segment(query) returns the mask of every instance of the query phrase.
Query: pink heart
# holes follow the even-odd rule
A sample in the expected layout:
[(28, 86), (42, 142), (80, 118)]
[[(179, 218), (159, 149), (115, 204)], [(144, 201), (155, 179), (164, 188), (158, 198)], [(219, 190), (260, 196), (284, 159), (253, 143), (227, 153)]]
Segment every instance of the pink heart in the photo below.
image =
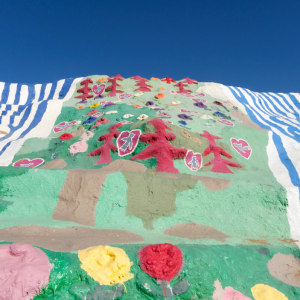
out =
[(103, 93), (104, 91), (106, 86), (105, 84), (102, 84), (98, 85), (94, 85), (92, 88), (93, 92), (98, 95), (104, 94)]
[(23, 159), (21, 159), (17, 161), (12, 165), (15, 167), (36, 167), (44, 163), (44, 159), (40, 158), (36, 158), (31, 160), (27, 158)]
[(133, 152), (135, 149), (138, 143), (141, 132), (138, 128), (137, 130), (127, 131), (122, 131), (117, 140), (117, 144), (119, 156), (125, 156)]
[(191, 150), (189, 150), (186, 155), (185, 159), (185, 163), (187, 167), (191, 169), (192, 171), (196, 171), (200, 169), (202, 166), (202, 155), (199, 153), (195, 153)]
[(227, 120), (216, 120), (220, 123), (228, 126), (233, 126), (235, 125), (231, 122)]
[(66, 129), (76, 124), (76, 121), (67, 122), (65, 121), (63, 122), (62, 122), (58, 124), (54, 127), (53, 131), (56, 133)]
[(123, 94), (119, 95), (119, 99), (122, 100), (128, 99), (129, 98), (133, 96), (130, 94), (124, 93), (126, 94)]
[(250, 146), (246, 141), (242, 139), (238, 140), (234, 138), (231, 138), (231, 143), (233, 148), (241, 155), (245, 158), (248, 159), (250, 158), (252, 151), (251, 147)]

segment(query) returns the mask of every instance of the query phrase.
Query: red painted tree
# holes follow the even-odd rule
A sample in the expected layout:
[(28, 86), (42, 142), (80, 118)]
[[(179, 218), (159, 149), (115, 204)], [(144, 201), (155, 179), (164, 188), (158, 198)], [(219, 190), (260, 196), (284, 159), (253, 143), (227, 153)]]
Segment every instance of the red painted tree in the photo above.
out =
[(217, 139), (221, 139), (220, 137), (212, 135), (208, 132), (204, 130), (204, 133), (199, 135), (207, 139), (209, 143), (209, 145), (204, 151), (203, 155), (206, 156), (212, 153), (214, 157), (210, 162), (205, 164), (205, 166), (213, 165), (212, 169), (211, 170), (212, 172), (223, 173), (234, 173), (226, 166), (235, 167), (241, 167), (243, 166), (239, 164), (222, 158), (222, 155), (226, 157), (231, 159), (233, 157), (222, 148), (218, 146), (217, 145), (215, 141)]
[(161, 79), (161, 81), (165, 81), (167, 84), (176, 83), (176, 81), (171, 78), (167, 77), (163, 78), (165, 79)]
[(112, 97), (116, 96), (117, 93), (123, 93), (123, 91), (119, 90), (117, 90), (117, 87), (120, 86), (117, 82), (118, 81), (122, 81), (123, 79), (123, 77), (119, 74), (114, 77), (110, 77), (108, 80), (108, 82), (111, 82), (111, 85), (106, 88), (106, 91), (111, 91), (107, 94), (110, 95)]
[(133, 78), (136, 82), (135, 86), (138, 86), (138, 88), (133, 91), (151, 92), (150, 86), (151, 88), (152, 86), (145, 83), (148, 81), (148, 80), (140, 76), (133, 76), (135, 77), (131, 77), (132, 80)]
[(89, 78), (88, 78), (84, 80), (79, 84), (84, 85), (84, 87), (77, 90), (78, 93), (82, 93), (82, 95), (77, 96), (74, 98), (78, 98), (82, 99), (82, 103), (86, 103), (87, 102), (86, 100), (93, 97), (93, 95), (88, 93), (92, 90), (91, 89), (88, 85), (90, 84), (88, 83), (93, 83), (93, 80)]
[(188, 78), (188, 77), (181, 79), (181, 83), (182, 82), (186, 84), (198, 84), (198, 82), (196, 80)]
[(109, 133), (103, 135), (98, 138), (99, 141), (104, 141), (104, 142), (101, 146), (90, 153), (89, 152), (88, 156), (93, 156), (100, 155), (100, 156), (99, 160), (95, 163), (96, 165), (100, 164), (104, 164), (112, 162), (110, 151), (116, 152), (117, 148), (113, 142), (113, 139), (115, 139), (119, 136), (121, 132), (116, 129), (119, 127), (124, 125), (121, 123), (117, 123), (108, 128)]
[(185, 86), (182, 82), (178, 82), (178, 83), (173, 86), (175, 86), (179, 87), (179, 91), (176, 92), (178, 93), (182, 93), (187, 94), (192, 92), (191, 90), (187, 90), (185, 89), (186, 85)]
[(156, 133), (142, 134), (140, 137), (140, 141), (151, 144), (141, 152), (131, 158), (131, 160), (142, 160), (151, 158), (156, 157), (157, 161), (157, 165), (156, 172), (165, 172), (178, 173), (178, 170), (174, 166), (174, 159), (184, 158), (187, 152), (187, 149), (174, 147), (168, 142), (177, 138), (174, 134), (170, 132), (166, 132), (166, 129), (171, 130), (161, 119), (155, 119), (148, 122), (154, 126), (156, 130)]

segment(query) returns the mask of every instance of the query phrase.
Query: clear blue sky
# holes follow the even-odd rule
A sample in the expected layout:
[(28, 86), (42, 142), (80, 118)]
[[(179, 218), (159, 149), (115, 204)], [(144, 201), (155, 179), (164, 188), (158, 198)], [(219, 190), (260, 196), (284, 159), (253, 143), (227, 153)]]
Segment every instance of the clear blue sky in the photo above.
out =
[(51, 82), (64, 78), (100, 74), (114, 75), (118, 73), (126, 77), (136, 75), (147, 77), (169, 77), (180, 79), (187, 76), (200, 81), (213, 81), (228, 85), (241, 86), (257, 91), (300, 92), (300, 0), (282, 0), (196, 0), (192, 1), (164, 0), (105, 0), (2, 0), (0, 12), (0, 81), (26, 83)]

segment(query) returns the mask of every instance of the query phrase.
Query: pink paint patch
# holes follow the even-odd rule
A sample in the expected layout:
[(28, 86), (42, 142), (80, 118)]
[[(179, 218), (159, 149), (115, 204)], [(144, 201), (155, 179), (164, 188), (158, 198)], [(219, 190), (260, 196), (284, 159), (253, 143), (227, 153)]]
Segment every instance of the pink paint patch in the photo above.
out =
[(173, 122), (168, 120), (164, 120), (163, 119), (164, 123), (173, 124)]
[(39, 294), (42, 290), (49, 282), (49, 278), (52, 267), (45, 253), (41, 250), (30, 245), (14, 243), (15, 244), (4, 244), (0, 245), (0, 279), (1, 299), (22, 300), (28, 300)]
[(74, 121), (69, 122), (63, 121), (65, 122), (62, 122), (56, 125), (53, 130), (55, 133), (59, 132), (68, 128), (76, 124), (78, 122)]
[(204, 99), (191, 99), (195, 102), (197, 103), (200, 102), (204, 103), (208, 102)]
[(99, 85), (94, 85), (92, 88), (93, 92), (98, 95), (104, 94), (103, 93), (105, 90), (106, 85), (105, 84), (101, 84)]
[(71, 154), (82, 153), (87, 151), (88, 150), (88, 146), (86, 140), (82, 140), (80, 141), (79, 141), (75, 143), (70, 146), (69, 151)]
[(31, 160), (27, 158), (25, 158), (17, 161), (12, 165), (15, 167), (36, 167), (44, 163), (44, 159), (40, 158), (36, 158)]
[(216, 120), (220, 123), (228, 126), (233, 126), (235, 125), (231, 122), (227, 120)]
[(186, 166), (192, 170), (192, 171), (196, 171), (200, 169), (202, 166), (202, 155), (199, 153), (195, 153), (191, 150), (189, 150), (185, 158), (185, 162)]
[(90, 111), (86, 114), (88, 115), (92, 115), (98, 112), (98, 110), (96, 109), (94, 109)]
[(97, 111), (96, 113), (92, 114), (92, 116), (97, 118), (104, 115), (104, 113), (103, 112), (99, 112)]
[(141, 131), (137, 129), (138, 130), (126, 131), (122, 131), (117, 140), (117, 142), (118, 152), (119, 156), (124, 156), (128, 155), (134, 151), (138, 143), (140, 134), (141, 134)]
[(128, 99), (132, 97), (132, 95), (130, 94), (124, 93), (126, 94), (122, 94), (117, 97), (121, 100), (123, 100)]
[(242, 156), (247, 159), (249, 159), (251, 155), (252, 151), (251, 147), (250, 146), (246, 141), (242, 139), (238, 140), (234, 138), (231, 138), (231, 144), (234, 149)]
[(183, 109), (181, 109), (181, 112), (188, 113), (194, 113), (198, 114), (198, 112), (194, 111), (187, 110)]
[(125, 124), (129, 124), (133, 123), (133, 122), (125, 120), (124, 120), (119, 123)]
[(172, 116), (170, 114), (163, 112), (159, 114), (158, 117), (163, 118), (171, 118)]
[(226, 287), (224, 293), (224, 300), (250, 300), (252, 299), (246, 296), (240, 292), (236, 290), (235, 290), (231, 287)]

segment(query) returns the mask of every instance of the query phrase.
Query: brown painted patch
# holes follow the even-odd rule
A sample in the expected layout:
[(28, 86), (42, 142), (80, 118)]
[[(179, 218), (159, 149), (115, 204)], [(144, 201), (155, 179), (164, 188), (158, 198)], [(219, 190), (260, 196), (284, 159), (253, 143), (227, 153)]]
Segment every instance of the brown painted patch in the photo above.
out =
[(67, 166), (67, 163), (62, 159), (54, 159), (56, 160), (49, 161), (44, 164), (40, 169), (61, 169)]
[(7, 135), (8, 133), (4, 131), (0, 130), (0, 134)]
[(200, 139), (198, 137), (192, 136), (191, 135), (188, 131), (183, 129), (182, 131), (185, 136), (189, 139), (193, 140), (195, 142), (200, 144), (202, 143)]
[(232, 110), (231, 113), (232, 116), (240, 120), (242, 124), (248, 127), (256, 129), (262, 131), (269, 131), (265, 129), (260, 127), (260, 126), (251, 120), (248, 115), (246, 115), (240, 111), (234, 110)]
[(80, 126), (82, 127), (80, 127), (76, 130), (71, 132), (71, 133), (73, 136), (74, 137), (81, 136), (85, 131), (84, 127)]
[(201, 181), (201, 182), (208, 190), (213, 191), (218, 191), (223, 190), (227, 188), (231, 185), (231, 180), (221, 179), (204, 176), (192, 176), (199, 180)]
[(245, 239), (253, 243), (259, 244), (270, 245), (271, 245), (268, 241), (264, 240), (254, 239)]
[(58, 202), (54, 210), (53, 218), (59, 220), (76, 222), (77, 223), (91, 226), (95, 224), (95, 215), (96, 205), (101, 192), (101, 189), (106, 179), (107, 174), (121, 171), (142, 172), (146, 170), (145, 166), (139, 163), (126, 160), (116, 160), (107, 166), (100, 169), (78, 170), (69, 170), (67, 174), (65, 182), (59, 195), (58, 196)]
[(184, 223), (182, 224), (178, 224), (168, 228), (164, 231), (165, 234), (173, 236), (180, 237), (192, 240), (201, 239), (214, 239), (218, 241), (224, 242), (229, 236), (217, 230), (213, 227), (199, 224), (195, 223)]
[(298, 240), (296, 240), (288, 238), (283, 238), (285, 239), (278, 239), (278, 240), (288, 244), (290, 244), (295, 243), (300, 241)]
[(197, 181), (191, 177), (177, 174), (156, 173), (149, 170), (144, 173), (140, 174), (129, 172), (123, 172), (128, 185), (127, 194), (127, 215), (134, 216), (142, 219), (145, 228), (152, 229), (153, 227), (152, 223), (155, 219), (166, 216), (171, 216), (176, 210), (175, 200), (177, 193), (194, 187)]
[(300, 287), (300, 259), (296, 258), (295, 256), (291, 254), (287, 255), (279, 253), (276, 253), (272, 258), (267, 264), (270, 274), (277, 279), (289, 285), (296, 287)]
[(0, 229), (0, 240), (8, 242), (12, 242), (27, 243), (54, 251), (66, 252), (75, 251), (89, 247), (99, 245), (116, 244), (135, 243), (142, 242), (143, 238), (139, 235), (125, 230), (99, 229), (95, 229), (82, 227), (53, 228), (34, 225), (29, 225), (27, 226), (16, 226)]

